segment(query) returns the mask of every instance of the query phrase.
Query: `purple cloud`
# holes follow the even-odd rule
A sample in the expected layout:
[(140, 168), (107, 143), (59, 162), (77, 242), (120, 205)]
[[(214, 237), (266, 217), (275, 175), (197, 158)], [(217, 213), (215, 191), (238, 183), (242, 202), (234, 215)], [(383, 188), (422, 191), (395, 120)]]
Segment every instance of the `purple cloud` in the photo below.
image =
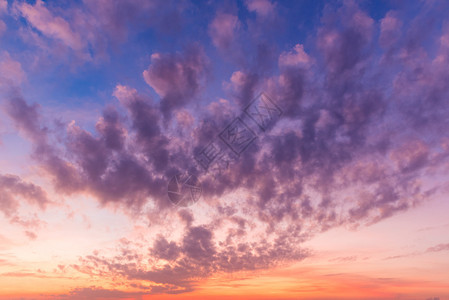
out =
[[(421, 28), (417, 25), (425, 17), (419, 16), (408, 26), (401, 19), (402, 15), (391, 10), (378, 23), (354, 2), (343, 3), (334, 11), (328, 4), (318, 27), (305, 45), (295, 42), (282, 52), (271, 46), (258, 34), (257, 23), (272, 14), (271, 22), (275, 23), (274, 3), (266, 1), (246, 1), (247, 9), (258, 16), (252, 22), (238, 19), (238, 14), (218, 12), (207, 28), (212, 42), (230, 62), (229, 83), (223, 84), (231, 99), (213, 101), (198, 112), (195, 105), (202, 96), (211, 64), (202, 46), (196, 45), (181, 52), (152, 54), (150, 66), (143, 73), (143, 79), (160, 96), (160, 102), (126, 85), (117, 84), (112, 95), (120, 102), (107, 107), (90, 130), (73, 123), (59, 125), (65, 130), (53, 130), (42, 117), (37, 104), (29, 104), (18, 94), (10, 98), (5, 109), (16, 125), (33, 143), (33, 156), (53, 180), (57, 190), (64, 193), (88, 192), (104, 204), (117, 204), (162, 224), (172, 217), (181, 220), (180, 236), (173, 240), (159, 234), (145, 252), (155, 260), (147, 263), (135, 244), (113, 257), (95, 253), (82, 258), (71, 268), (90, 275), (131, 280), (134, 284), (149, 283), (143, 290), (149, 293), (179, 293), (193, 291), (198, 278), (206, 278), (216, 273), (263, 269), (305, 259), (310, 253), (302, 247), (304, 241), (317, 234), (335, 227), (369, 225), (409, 209), (439, 192), (439, 186), (428, 187), (420, 182), (422, 174), (439, 174), (449, 158), (448, 147), (444, 146), (448, 125), (448, 88), (445, 81), (449, 59), (448, 28), (443, 26), (434, 46), (433, 56), (422, 45), (426, 32), (435, 30), (431, 23)], [(196, 171), (203, 187), (203, 207), (208, 211), (203, 221), (195, 217), (195, 209), (173, 212), (166, 196), (167, 181), (179, 171), (195, 170), (193, 155), (213, 140), (223, 128), (231, 122), (260, 89), (266, 89), (283, 111), (282, 119), (250, 145), (229, 167), (207, 173)], [(132, 4), (123, 6), (123, 12), (111, 9), (102, 21), (126, 35), (126, 23), (142, 17)], [(60, 25), (55, 32), (34, 22), (38, 29), (69, 44), (77, 41), (71, 27), (55, 16), (48, 19)], [(12, 197), (2, 196), (4, 214), (13, 215), (17, 202)], [(38, 189), (27, 194), (21, 181), (17, 180), (16, 192), (39, 198)], [(237, 42), (249, 35), (247, 47), (237, 47)], [(123, 14), (129, 17), (114, 21), (107, 18)], [(147, 204), (154, 209), (149, 213), (142, 208)], [(395, 30), (405, 30), (405, 34), (396, 35)], [(428, 251), (443, 251), (443, 246)], [(83, 292), (105, 292), (90, 289)], [(240, 59), (250, 52), (245, 62)]]
[(201, 48), (197, 46), (193, 46), (185, 51), (183, 54), (167, 54), (155, 53), (151, 55), (151, 64), (148, 69), (142, 73), (147, 84), (151, 86), (158, 94), (161, 98), (160, 108), (164, 116), (168, 118), (174, 110), (179, 108), (185, 105), (194, 98), (200, 90), (204, 82), (207, 70), (208, 60)]

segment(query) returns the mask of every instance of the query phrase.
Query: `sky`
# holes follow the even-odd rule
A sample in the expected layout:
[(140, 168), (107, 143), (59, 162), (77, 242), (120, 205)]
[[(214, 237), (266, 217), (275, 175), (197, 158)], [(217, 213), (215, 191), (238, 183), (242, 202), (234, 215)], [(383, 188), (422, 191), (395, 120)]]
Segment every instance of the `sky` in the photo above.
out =
[(109, 0), (43, 1), (0, 0), (0, 299), (449, 299), (449, 84), (449, 1), (290, 1), (256, 0), (231, 1)]

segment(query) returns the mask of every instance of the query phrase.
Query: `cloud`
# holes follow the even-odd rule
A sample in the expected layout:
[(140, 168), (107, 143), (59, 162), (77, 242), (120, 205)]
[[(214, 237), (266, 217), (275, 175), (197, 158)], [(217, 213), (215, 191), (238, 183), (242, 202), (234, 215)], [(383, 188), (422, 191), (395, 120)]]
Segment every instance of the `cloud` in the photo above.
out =
[(277, 57), (277, 46), (270, 41), (275, 40), (281, 29), (281, 20), (278, 16), (273, 4), (268, 1), (248, 1), (244, 3), (251, 11), (255, 11), (257, 16), (255, 19), (250, 17), (246, 18), (242, 17), (234, 10), (218, 11), (215, 17), (210, 23), (208, 28), (208, 32), (213, 44), (219, 51), (226, 61), (236, 66), (241, 71), (257, 78), (268, 75), (271, 72), (275, 72)]
[(398, 18), (397, 13), (393, 11), (389, 11), (386, 15), (381, 21), (380, 26), (380, 34), (379, 41), (381, 46), (385, 48), (391, 47), (394, 43), (398, 41), (400, 37), (399, 33), (401, 32), (401, 28), (402, 24), (401, 20)]
[(429, 155), (429, 151), (428, 147), (424, 142), (420, 141), (411, 141), (404, 146), (399, 147), (392, 152), (392, 159), (396, 164), (399, 169), (403, 172), (410, 172), (419, 169), (428, 164)]
[(441, 244), (431, 247), (426, 250), (426, 252), (433, 252), (448, 251), (449, 249), (449, 243), (445, 244)]
[(180, 108), (189, 103), (198, 93), (204, 82), (208, 64), (208, 60), (203, 51), (200, 47), (194, 46), (185, 51), (184, 53), (168, 54), (155, 53), (151, 55), (151, 64), (148, 69), (142, 73), (147, 84), (151, 86), (158, 94), (161, 98), (160, 108), (166, 119), (171, 115), (172, 111)]
[(76, 288), (72, 290), (67, 294), (63, 294), (55, 296), (55, 298), (62, 299), (111, 299), (128, 298), (132, 297), (134, 299), (143, 299), (141, 298), (145, 293), (137, 292), (130, 292), (118, 290), (110, 289), (106, 289), (99, 287), (93, 286), (91, 287), (84, 287)]
[(386, 257), (385, 260), (396, 259), (401, 258), (412, 257), (426, 254), (440, 252), (445, 251), (449, 251), (449, 243), (443, 244), (444, 243), (440, 244), (430, 247), (423, 251), (417, 251), (409, 253), (398, 255)]
[(245, 107), (254, 97), (254, 94), (259, 82), (259, 76), (255, 73), (248, 72), (242, 71), (235, 71), (231, 76), (229, 84), (225, 84), (226, 87), (231, 90), (237, 100), (240, 104), (241, 108)]
[(13, 118), (15, 122), (17, 127), (26, 135), (31, 139), (36, 142), (43, 136), (45, 136), (45, 128), (41, 128), (41, 122), (39, 112), (39, 104), (28, 105), (23, 98), (19, 93), (20, 92), (15, 92), (9, 100), (6, 106), (6, 110), (9, 115)]
[[(124, 139), (125, 129), (121, 127), (118, 117), (113, 111), (107, 109), (97, 124), (98, 136), (93, 135), (72, 123), (67, 126), (66, 136), (64, 137), (65, 145), (74, 160), (70, 163), (55, 146), (49, 145), (48, 131), (42, 124), (37, 105), (28, 105), (22, 97), (18, 96), (10, 99), (7, 110), (17, 127), (23, 131), (34, 143), (33, 157), (37, 160), (48, 174), (52, 177), (57, 190), (64, 193), (82, 192), (87, 190), (98, 196), (104, 203), (111, 202), (122, 202), (129, 205), (141, 205), (148, 196), (150, 191), (159, 195), (156, 199), (160, 199), (160, 185), (161, 179), (153, 178), (144, 165), (133, 154), (122, 151), (121, 147)], [(145, 112), (139, 112), (134, 123), (138, 126), (142, 136), (147, 134), (145, 124), (135, 123), (146, 118)], [(138, 112), (139, 107), (145, 104), (137, 100), (129, 104)], [(148, 143), (151, 141), (145, 140), (141, 143)]]
[[(358, 66), (366, 57), (368, 48), (372, 38), (374, 21), (364, 12), (357, 7), (355, 3), (342, 6), (336, 13), (325, 14), (322, 19), (324, 26), (319, 29), (317, 43), (319, 49), (321, 50), (326, 61), (326, 67), (330, 70), (330, 75), (343, 77), (344, 73)], [(336, 22), (333, 16), (337, 14), (341, 16), (346, 16), (340, 22)], [(343, 30), (337, 30), (335, 22), (343, 26)]]
[(179, 256), (180, 252), (180, 248), (173, 242), (168, 242), (163, 236), (159, 236), (157, 240), (156, 240), (152, 249), (151, 250), (151, 254), (155, 257), (159, 259), (162, 259), (170, 261), (174, 260)]
[(25, 231), (26, 236), (31, 240), (35, 240), (37, 237), (37, 235), (33, 232), (29, 231)]
[(236, 37), (237, 31), (239, 30), (240, 24), (238, 17), (234, 15), (226, 13), (218, 13), (214, 19), (209, 26), (209, 35), (211, 36), (213, 44), (218, 48), (222, 50), (226, 50), (231, 47)]
[(5, 21), (0, 20), (0, 36), (3, 35), (4, 32), (6, 32), (7, 27), (5, 23), (3, 22)]
[[(4, 88), (12, 86), (17, 86), (26, 80), (26, 74), (22, 68), (21, 63), (11, 58), (10, 54), (6, 51), (2, 51), (0, 54), (0, 88)], [(0, 23), (0, 34), (1, 30), (2, 23)]]
[(343, 257), (337, 257), (329, 260), (329, 262), (346, 263), (348, 263), (353, 262), (358, 260), (358, 257), (356, 256), (347, 256)]
[(279, 58), (279, 65), (282, 66), (307, 66), (311, 63), (311, 59), (309, 55), (304, 51), (304, 46), (300, 44), (296, 44), (292, 52), (282, 52)]
[(78, 33), (74, 32), (69, 23), (61, 17), (53, 15), (45, 6), (41, 0), (37, 0), (34, 6), (27, 3), (22, 3), (17, 5), (18, 10), (27, 21), (34, 27), (45, 35), (61, 40), (66, 45), (74, 50), (80, 50), (86, 46), (85, 42)]
[[(444, 63), (449, 61), (448, 28), (443, 27), (436, 41), (434, 57), (427, 53), (412, 36), (421, 32), (413, 29), (397, 39), (392, 34), (394, 28), (405, 29), (400, 22), (389, 18), (402, 18), (401, 14), (390, 13), (378, 24), (354, 2), (345, 2), (334, 11), (328, 4), (318, 27), (307, 43), (319, 52), (305, 53), (303, 44), (295, 42), (282, 52), (268, 46), (255, 34), (234, 58), (244, 53), (251, 53), (246, 64), (233, 59), (228, 83), (222, 84), (231, 98), (213, 101), (201, 112), (191, 109), (203, 95), (210, 62), (201, 46), (193, 46), (181, 52), (151, 54), (151, 65), (143, 73), (144, 80), (161, 97), (158, 101), (130, 86), (117, 84), (112, 94), (119, 102), (105, 108), (93, 127), (84, 129), (74, 121), (51, 128), (41, 115), (39, 104), (29, 104), (18, 92), (9, 99), (6, 109), (18, 129), (32, 141), (34, 158), (52, 179), (58, 193), (87, 193), (96, 197), (101, 204), (118, 206), (165, 228), (147, 247), (135, 242), (113, 255), (98, 252), (83, 257), (71, 267), (80, 272), (112, 281), (119, 279), (134, 285), (146, 293), (182, 293), (194, 290), (198, 281), (218, 273), (260, 270), (302, 260), (311, 254), (302, 246), (305, 240), (334, 227), (370, 225), (412, 208), (438, 192), (439, 186), (427, 186), (421, 179), (422, 174), (442, 175), (449, 156), (442, 140), (447, 136), (447, 71)], [(283, 112), (281, 119), (266, 133), (257, 132), (257, 139), (230, 166), (206, 174), (196, 170), (193, 155), (214, 140), (250, 101), (258, 89), (266, 89)], [(203, 186), (202, 215), (197, 217), (195, 208), (174, 211), (166, 196), (167, 182), (176, 172), (195, 170)], [(221, 50), (232, 51), (236, 41), (253, 29), (244, 30), (236, 15), (218, 12), (208, 29), (213, 44)], [(266, 14), (266, 2), (247, 2), (248, 8), (260, 15)], [(3, 196), (5, 215), (16, 210), (16, 199)], [(124, 19), (109, 25), (126, 36)], [(139, 18), (139, 12), (125, 4), (126, 16)], [(385, 52), (396, 59), (393, 66), (384, 65)], [(182, 222), (175, 235), (171, 235), (172, 219)], [(110, 293), (94, 287), (78, 293)], [(443, 244), (430, 251), (444, 251)], [(380, 40), (374, 40), (376, 31), (380, 31)], [(120, 13), (111, 8), (111, 16)], [(338, 261), (354, 259), (342, 257)], [(179, 130), (186, 125), (190, 130)]]
[(84, 1), (77, 3), (72, 3), (62, 6), (57, 3), (49, 3), (39, 0), (32, 4), (21, 2), (12, 3), (12, 9), (15, 14), (24, 18), (29, 26), (22, 26), (19, 31), (24, 42), (35, 47), (39, 55), (35, 62), (40, 63), (44, 59), (47, 67), (54, 59), (59, 62), (68, 57), (69, 59), (63, 62), (75, 68), (86, 63), (102, 63), (107, 62), (118, 48), (132, 36), (137, 35), (143, 31), (150, 29), (158, 36), (173, 35), (180, 35), (184, 24), (183, 13), (189, 6), (188, 2), (181, 4), (174, 2), (133, 0), (129, 1), (106, 1), (102, 0)]
[[(299, 43), (289, 52), (282, 52), (279, 57), (280, 75), (273, 80), (275, 100), (281, 107), (286, 118), (277, 129), (278, 136), (268, 137), (247, 151), (231, 169), (215, 178), (204, 178), (204, 192), (207, 196), (220, 197), (238, 188), (249, 190), (258, 189), (254, 202), (248, 202), (261, 210), (257, 217), (273, 226), (267, 216), (271, 215), (277, 220), (288, 218), (295, 220), (307, 211), (313, 224), (321, 221), (322, 229), (348, 222), (373, 222), (412, 207), (417, 199), (407, 202), (404, 195), (419, 197), (420, 193), (408, 193), (406, 182), (412, 184), (414, 178), (396, 180), (402, 187), (385, 186), (376, 170), (365, 170), (359, 183), (369, 185), (371, 189), (350, 204), (339, 220), (334, 211), (339, 204), (339, 177), (349, 178), (348, 172), (362, 174), (357, 161), (364, 159), (368, 166), (388, 149), (388, 134), (379, 131), (377, 144), (368, 143), (369, 135), (383, 119), (388, 103), (382, 89), (366, 84), (370, 74), (365, 72), (377, 60), (369, 48), (374, 24), (369, 16), (353, 4), (348, 4), (332, 14), (325, 13), (315, 41), (324, 57), (315, 59), (324, 69), (323, 82), (317, 80), (315, 67), (305, 69), (303, 65), (312, 60)], [(201, 129), (195, 130), (194, 140), (176, 146), (174, 141), (182, 141), (177, 134), (163, 128), (161, 115), (166, 117), (191, 103), (201, 92), (200, 88), (207, 69), (207, 60), (200, 47), (192, 47), (181, 53), (166, 54), (156, 53), (152, 55), (152, 63), (144, 73), (144, 79), (161, 97), (160, 105), (128, 86), (117, 85), (114, 94), (128, 115), (122, 117), (117, 109), (107, 108), (97, 122), (94, 133), (85, 130), (73, 123), (66, 125), (67, 133), (62, 139), (66, 156), (48, 144), (47, 128), (41, 124), (37, 105), (29, 105), (20, 97), (10, 101), (9, 112), (18, 127), (35, 141), (35, 155), (54, 179), (57, 188), (67, 193), (89, 191), (100, 199), (102, 203), (122, 203), (128, 206), (140, 207), (150, 198), (164, 208), (164, 179), (177, 170), (189, 169), (192, 158), (187, 156), (198, 141), (201, 146), (226, 124), (226, 115), (231, 119), (232, 111), (219, 104), (220, 109), (211, 110), (208, 115), (191, 117), (204, 118)], [(232, 73), (229, 86), (242, 106), (248, 102), (263, 79), (262, 73), (251, 73), (248, 69)], [(426, 168), (430, 151), (424, 143), (417, 153), (416, 146), (411, 145), (409, 158), (396, 156), (393, 149), (391, 158), (402, 159), (396, 163), (402, 171)], [(313, 189), (322, 194), (311, 203), (306, 190)], [(287, 179), (297, 185), (287, 185), (275, 178)], [(302, 123), (297, 127), (289, 127), (290, 123), (300, 119)], [(354, 55), (347, 56), (348, 49), (355, 49)], [(271, 156), (264, 155), (263, 149), (269, 149)], [(383, 171), (395, 176), (394, 170)], [(397, 153), (404, 153), (404, 148), (398, 148)], [(272, 174), (272, 178), (267, 178), (265, 174)], [(381, 214), (373, 214), (377, 210), (381, 210)]]
[(132, 127), (135, 132), (137, 140), (136, 140), (147, 159), (151, 161), (158, 171), (160, 171), (166, 168), (168, 163), (168, 152), (166, 148), (168, 141), (166, 136), (162, 134), (160, 126), (161, 117), (160, 112), (157, 107), (151, 104), (150, 100), (138, 94), (136, 90), (126, 87), (118, 85), (115, 90), (114, 94), (126, 108), (128, 111), (132, 120)]
[(268, 0), (247, 0), (245, 4), (250, 12), (255, 12), (262, 17), (266, 17), (269, 16), (274, 13), (275, 8), (275, 4), (274, 4)]
[(49, 201), (45, 192), (42, 188), (33, 184), (25, 182), (18, 177), (13, 175), (1, 175), (0, 180), (0, 186), (4, 194), (12, 193), (14, 195), (20, 196), (25, 198), (29, 203), (35, 204), (42, 209), (46, 206)]
[(271, 242), (264, 241), (260, 244), (248, 243), (242, 243), (235, 245), (219, 243), (209, 226), (188, 226), (179, 243), (168, 241), (159, 235), (149, 252), (156, 258), (157, 265), (149, 269), (142, 266), (141, 256), (137, 254), (139, 250), (132, 244), (127, 246), (126, 255), (118, 255), (113, 258), (109, 258), (98, 255), (92, 255), (80, 259), (80, 263), (72, 266), (76, 270), (88, 274), (108, 277), (124, 277), (132, 282), (145, 282), (147, 292), (153, 294), (163, 293), (172, 294), (183, 293), (191, 291), (195, 288), (196, 282), (199, 278), (206, 278), (217, 272), (235, 272), (243, 270), (253, 270), (264, 269), (282, 263), (304, 259), (310, 254), (306, 250), (298, 250), (290, 236), (286, 235), (278, 238)]
[(8, 3), (7, 0), (0, 0), (0, 14), (3, 13), (7, 12)]
[[(40, 222), (35, 215), (35, 219), (31, 220), (25, 220), (20, 217), (20, 208), (25, 206), (27, 204), (35, 206), (43, 211), (50, 202), (46, 193), (40, 186), (24, 181), (18, 176), (7, 174), (0, 174), (0, 210), (9, 221), (12, 224), (17, 224), (30, 229), (39, 227)], [(32, 239), (36, 239), (36, 234), (28, 230), (27, 229), (26, 235)]]
[(103, 115), (98, 121), (95, 126), (102, 138), (106, 147), (115, 150), (120, 150), (123, 148), (126, 137), (127, 131), (123, 127), (121, 123), (119, 114), (115, 110), (111, 108), (106, 108)]
[[(299, 45), (279, 55), (280, 74), (267, 79), (260, 73), (251, 73), (250, 68), (233, 72), (228, 87), (236, 95), (242, 95), (240, 105), (244, 104), (259, 84), (271, 81), (275, 101), (284, 111), (283, 117), (270, 133), (263, 135), (228, 168), (217, 174), (200, 176), (208, 214), (212, 220), (199, 222), (189, 213), (182, 211), (179, 216), (183, 220), (182, 236), (172, 241), (166, 236), (158, 236), (148, 251), (155, 262), (144, 264), (134, 255), (130, 258), (95, 255), (81, 258), (80, 263), (72, 267), (88, 274), (122, 276), (128, 280), (163, 286), (164, 292), (177, 293), (194, 290), (198, 278), (207, 278), (217, 273), (264, 269), (303, 259), (310, 254), (302, 246), (303, 241), (330, 228), (346, 225), (352, 227), (372, 224), (412, 208), (435, 193), (434, 189), (421, 185), (419, 176), (447, 158), (435, 154), (435, 144), (404, 132), (392, 137), (391, 129), (400, 126), (391, 107), (396, 95), (386, 94), (383, 85), (377, 85), (372, 73), (380, 59), (371, 48), (375, 23), (366, 13), (350, 2), (334, 13), (325, 13), (315, 41), (323, 57), (307, 55)], [(115, 95), (129, 113), (131, 124), (127, 137), (136, 136), (143, 150), (165, 149), (169, 155), (177, 155), (170, 141), (179, 142), (177, 134), (161, 127), (158, 108), (152, 100), (125, 86), (116, 86)], [(234, 111), (228, 108), (229, 101), (219, 101), (210, 105), (205, 115), (191, 115), (203, 125), (194, 130), (193, 142), (180, 144), (184, 151), (197, 142), (206, 143), (226, 125), (226, 116), (231, 122)], [(165, 165), (145, 165), (157, 173), (182, 167), (177, 161), (168, 159)], [(167, 80), (152, 83), (162, 98), (169, 92)], [(182, 56), (156, 56), (156, 60), (182, 62)], [(346, 52), (354, 48), (353, 57)], [(184, 154), (179, 157), (189, 160)]]

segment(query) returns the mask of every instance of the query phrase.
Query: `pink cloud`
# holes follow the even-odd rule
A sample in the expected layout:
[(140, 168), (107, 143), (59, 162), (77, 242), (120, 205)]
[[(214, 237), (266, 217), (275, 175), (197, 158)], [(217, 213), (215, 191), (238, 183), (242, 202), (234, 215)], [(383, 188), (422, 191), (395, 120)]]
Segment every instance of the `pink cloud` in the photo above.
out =
[[(7, 6), (8, 4), (6, 0), (0, 0), (0, 17), (3, 14), (7, 12)], [(0, 19), (0, 36), (6, 31), (7, 27), (3, 20)]]
[(130, 87), (119, 84), (115, 87), (113, 94), (113, 96), (117, 98), (120, 102), (124, 106), (128, 105), (129, 101), (132, 101), (138, 94), (137, 95), (137, 90)]
[(443, 28), (443, 32), (439, 39), (439, 50), (437, 55), (433, 62), (434, 66), (435, 67), (441, 70), (441, 68), (443, 72), (447, 72), (446, 64), (449, 62), (449, 25), (447, 25)]
[[(139, 256), (140, 245), (111, 257), (100, 251), (81, 259), (73, 268), (82, 272), (107, 278), (122, 276), (126, 279), (154, 282), (162, 284), (151, 288), (151, 293), (189, 291), (194, 288), (196, 280), (209, 277), (216, 273), (267, 268), (283, 263), (301, 260), (309, 254), (302, 249), (303, 241), (316, 233), (338, 226), (359, 223), (370, 224), (412, 207), (421, 192), (414, 172), (401, 177), (401, 173), (427, 168), (430, 150), (427, 145), (408, 145), (395, 149), (396, 145), (388, 141), (387, 131), (398, 121), (384, 118), (383, 110), (389, 107), (384, 85), (375, 85), (365, 68), (358, 68), (359, 64), (377, 60), (367, 49), (371, 40), (372, 20), (354, 7), (346, 7), (334, 15), (325, 17), (325, 23), (319, 32), (318, 43), (325, 59), (321, 74), (313, 74), (298, 67), (310, 61), (301, 44), (279, 56), (280, 73), (279, 88), (276, 101), (284, 111), (283, 126), (276, 133), (263, 136), (244, 153), (236, 163), (213, 179), (209, 174), (201, 178), (207, 201), (201, 202), (212, 222), (196, 219), (187, 209), (179, 213), (183, 221), (175, 241), (169, 234), (156, 239), (150, 249), (151, 258), (162, 260), (153, 266), (146, 255)], [(128, 86), (117, 85), (114, 92), (124, 111), (106, 108), (91, 132), (71, 122), (65, 135), (50, 138), (61, 142), (51, 146), (47, 140), (53, 133), (40, 122), (37, 105), (29, 105), (21, 98), (11, 99), (9, 112), (18, 127), (31, 136), (36, 148), (34, 155), (52, 175), (62, 191), (88, 192), (98, 198), (101, 203), (120, 203), (144, 215), (143, 204), (149, 203), (158, 213), (158, 219), (148, 219), (155, 225), (166, 216), (164, 208), (171, 204), (166, 198), (166, 181), (175, 171), (189, 169), (191, 149), (185, 143), (203, 145), (210, 141), (236, 114), (229, 101), (221, 99), (207, 106), (205, 114), (190, 113), (183, 107), (200, 95), (206, 67), (200, 49), (188, 52), (151, 55), (151, 64), (143, 74), (145, 80), (161, 97), (160, 106), (149, 97)], [(252, 99), (251, 95), (269, 74), (258, 73), (256, 69), (242, 68), (231, 74), (229, 88), (240, 96), (241, 104)], [(174, 115), (180, 125), (203, 124), (207, 128), (219, 127), (215, 132), (204, 132), (202, 128), (194, 128), (191, 138), (181, 139), (179, 131), (162, 126), (162, 113)], [(346, 187), (356, 190), (356, 184), (363, 192), (341, 198), (339, 192)], [(385, 153), (395, 153), (392, 157), (397, 164), (397, 170), (390, 162), (382, 164)], [(382, 143), (370, 143), (373, 131), (381, 137)], [(4, 198), (6, 208), (14, 209), (14, 199)], [(227, 200), (237, 192), (242, 192), (234, 203)], [(236, 26), (230, 26), (233, 40)]]
[(267, 17), (273, 13), (275, 9), (275, 5), (268, 0), (246, 0), (246, 5), (249, 11), (251, 12), (255, 12), (259, 15), (263, 17)]
[(176, 113), (176, 119), (181, 128), (192, 128), (193, 125), (195, 120), (194, 116), (186, 110), (182, 110)]
[(387, 48), (391, 46), (400, 37), (402, 24), (401, 20), (397, 17), (395, 12), (391, 11), (386, 14), (386, 16), (381, 20), (380, 27), (380, 35), (379, 42), (382, 47)]
[(447, 244), (441, 244), (431, 247), (426, 250), (426, 252), (436, 252), (445, 251), (449, 251), (449, 243), (445, 243)]
[(236, 31), (240, 28), (240, 24), (239, 20), (237, 16), (225, 13), (219, 13), (212, 22), (209, 27), (209, 35), (211, 36), (213, 44), (220, 49), (226, 49), (230, 47), (235, 38)]
[(311, 64), (312, 60), (310, 56), (304, 51), (304, 49), (303, 45), (299, 44), (295, 45), (295, 46), (292, 51), (286, 52), (281, 53), (280, 57), (279, 58), (279, 65), (282, 66), (307, 66)]
[(28, 105), (25, 101), (20, 94), (15, 94), (10, 100), (6, 107), (7, 112), (16, 122), (16, 127), (24, 133), (28, 137), (32, 140), (36, 142), (43, 143), (46, 137), (45, 129), (41, 128), (40, 121), (41, 121), (39, 111), (40, 107), (38, 104)]
[(391, 157), (395, 163), (398, 168), (402, 171), (412, 171), (426, 165), (429, 158), (429, 147), (423, 142), (419, 140), (414, 140), (404, 144), (396, 149), (392, 152)]
[(198, 93), (204, 82), (208, 66), (208, 60), (202, 48), (194, 46), (181, 53), (167, 54), (155, 53), (151, 55), (151, 64), (148, 69), (143, 72), (143, 76), (147, 84), (153, 88), (158, 93), (161, 98), (161, 108), (166, 118), (172, 110), (182, 107), (186, 104)]
[[(65, 59), (69, 54), (72, 68), (87, 61), (94, 61), (107, 60), (109, 56), (109, 49), (126, 41), (130, 32), (136, 33), (136, 26), (145, 28), (150, 27), (156, 31), (165, 30), (172, 33), (176, 31), (182, 21), (180, 15), (181, 5), (171, 5), (162, 7), (155, 2), (138, 0), (126, 1), (108, 1), (100, 0), (84, 1), (82, 5), (71, 5), (63, 10), (57, 4), (44, 2), (39, 0), (34, 5), (26, 2), (17, 2), (13, 6), (17, 14), (25, 18), (30, 26), (21, 29), (21, 35), (25, 42), (34, 44), (41, 49), (43, 54)], [(42, 36), (35, 35), (36, 30), (40, 32)], [(74, 53), (67, 52), (72, 49)]]
[(27, 200), (30, 204), (35, 204), (41, 208), (44, 209), (49, 201), (46, 193), (42, 188), (31, 183), (25, 182), (20, 178), (16, 176), (10, 175), (0, 175), (0, 187), (3, 191), (2, 194), (5, 194), (9, 192), (14, 196), (20, 196)]
[(45, 209), (48, 203), (50, 202), (45, 191), (40, 187), (31, 183), (23, 181), (20, 177), (12, 175), (4, 175), (0, 174), (0, 210), (9, 220), (10, 224), (18, 224), (26, 228), (34, 228), (40, 225), (40, 222), (35, 215), (33, 219), (25, 220), (18, 215), (19, 209), (23, 204), (25, 202), (32, 205), (35, 205), (41, 209)]
[[(26, 75), (22, 68), (21, 63), (12, 59), (10, 55), (7, 51), (0, 52), (0, 87), (5, 83), (9, 86), (15, 86), (19, 85), (26, 80)], [(1, 27), (1, 22), (0, 25)]]
[(241, 71), (236, 71), (232, 73), (230, 80), (232, 84), (232, 88), (234, 89), (238, 89), (245, 85), (248, 76), (243, 72)]
[[(365, 60), (366, 53), (368, 46), (372, 40), (374, 26), (374, 21), (353, 2), (348, 2), (337, 11), (323, 16), (323, 25), (318, 31), (317, 45), (324, 55), (326, 62), (326, 67), (333, 73), (341, 75), (344, 71), (348, 71), (360, 66)], [(344, 27), (339, 31), (338, 26)]]
[(37, 235), (33, 232), (29, 231), (25, 231), (25, 235), (31, 240), (35, 240), (37, 237)]
[(232, 73), (230, 80), (230, 83), (223, 83), (224, 87), (232, 92), (236, 97), (239, 102), (243, 105), (247, 104), (253, 97), (254, 91), (258, 83), (259, 78), (256, 74), (245, 71), (240, 71), (240, 70)]
[(367, 13), (357, 8), (355, 8), (354, 7), (355, 11), (351, 18), (348, 19), (350, 26), (355, 30), (368, 37), (371, 35), (373, 29), (374, 21)]
[(7, 27), (5, 23), (1, 20), (0, 21), (0, 36), (6, 31)]
[(45, 223), (38, 218), (36, 214), (32, 214), (34, 215), (27, 217), (29, 218), (25, 218), (18, 216), (14, 216), (11, 220), (10, 219), (11, 223), (17, 224), (24, 227), (28, 229), (36, 229), (44, 225)]
[(0, 14), (3, 13), (7, 12), (7, 7), (8, 5), (7, 0), (0, 0)]
[(45, 6), (41, 0), (37, 0), (34, 6), (27, 3), (22, 3), (18, 5), (18, 9), (22, 15), (26, 18), (31, 25), (40, 31), (45, 35), (49, 37), (58, 39), (74, 50), (80, 50), (84, 48), (86, 44), (78, 33), (74, 32), (68, 22), (61, 17), (53, 15)]

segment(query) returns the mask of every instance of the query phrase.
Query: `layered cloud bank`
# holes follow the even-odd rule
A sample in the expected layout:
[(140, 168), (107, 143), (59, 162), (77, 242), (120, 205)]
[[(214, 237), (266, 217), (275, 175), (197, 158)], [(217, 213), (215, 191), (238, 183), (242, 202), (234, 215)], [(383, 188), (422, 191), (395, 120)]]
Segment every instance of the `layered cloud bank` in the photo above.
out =
[[(299, 27), (287, 4), (263, 0), (212, 6), (183, 2), (179, 7), (175, 3), (139, 1), (97, 1), (59, 6), (55, 3), (0, 2), (0, 33), (6, 42), (0, 53), (0, 91), (2, 95), (2, 114), (8, 117), (8, 125), (30, 143), (29, 161), (47, 184), (49, 191), (16, 175), (0, 174), (0, 211), (11, 224), (20, 224), (18, 206), (35, 205), (40, 211), (63, 204), (50, 198), (48, 193), (65, 196), (64, 205), (71, 206), (72, 199), (82, 195), (99, 204), (100, 210), (115, 209), (133, 218), (149, 222), (151, 235), (140, 239), (122, 238), (107, 252), (94, 245), (91, 255), (80, 255), (79, 262), (60, 267), (113, 284), (122, 289), (133, 289), (131, 293), (110, 292), (113, 297), (135, 297), (146, 294), (178, 294), (195, 291), (202, 280), (233, 272), (264, 270), (304, 260), (314, 252), (303, 244), (325, 231), (340, 227), (356, 229), (364, 225), (371, 225), (412, 209), (448, 191), (447, 178), (449, 151), (449, 87), (446, 83), (449, 73), (449, 28), (443, 12), (449, 8), (446, 2), (427, 2), (373, 10), (352, 1), (316, 5), (317, 17), (301, 31), (303, 38), (292, 37), (289, 27)], [(109, 64), (123, 68), (115, 59), (123, 59), (125, 66), (143, 47), (147, 59), (138, 58), (130, 70), (137, 81), (131, 81), (107, 67), (102, 76), (111, 82), (99, 93), (93, 93), (94, 85), (87, 84), (101, 111), (95, 120), (68, 119), (46, 113), (53, 102), (30, 96), (31, 85), (41, 82), (35, 78), (39, 72), (59, 74), (61, 66), (73, 74)], [(211, 142), (262, 90), (282, 109), (282, 116), (270, 130), (257, 132), (257, 139), (231, 163), (205, 173), (193, 157)], [(203, 189), (200, 201), (189, 208), (174, 207), (167, 197), (167, 184), (172, 176), (187, 171), (197, 174)], [(74, 288), (66, 297), (104, 297), (109, 289)], [(429, 245), (429, 252), (447, 251), (447, 244)], [(15, 45), (9, 31), (19, 33), (20, 46)], [(70, 102), (76, 96), (81, 84), (70, 91)], [(171, 39), (179, 39), (181, 44), (173, 50)], [(32, 231), (30, 237), (40, 239)]]

